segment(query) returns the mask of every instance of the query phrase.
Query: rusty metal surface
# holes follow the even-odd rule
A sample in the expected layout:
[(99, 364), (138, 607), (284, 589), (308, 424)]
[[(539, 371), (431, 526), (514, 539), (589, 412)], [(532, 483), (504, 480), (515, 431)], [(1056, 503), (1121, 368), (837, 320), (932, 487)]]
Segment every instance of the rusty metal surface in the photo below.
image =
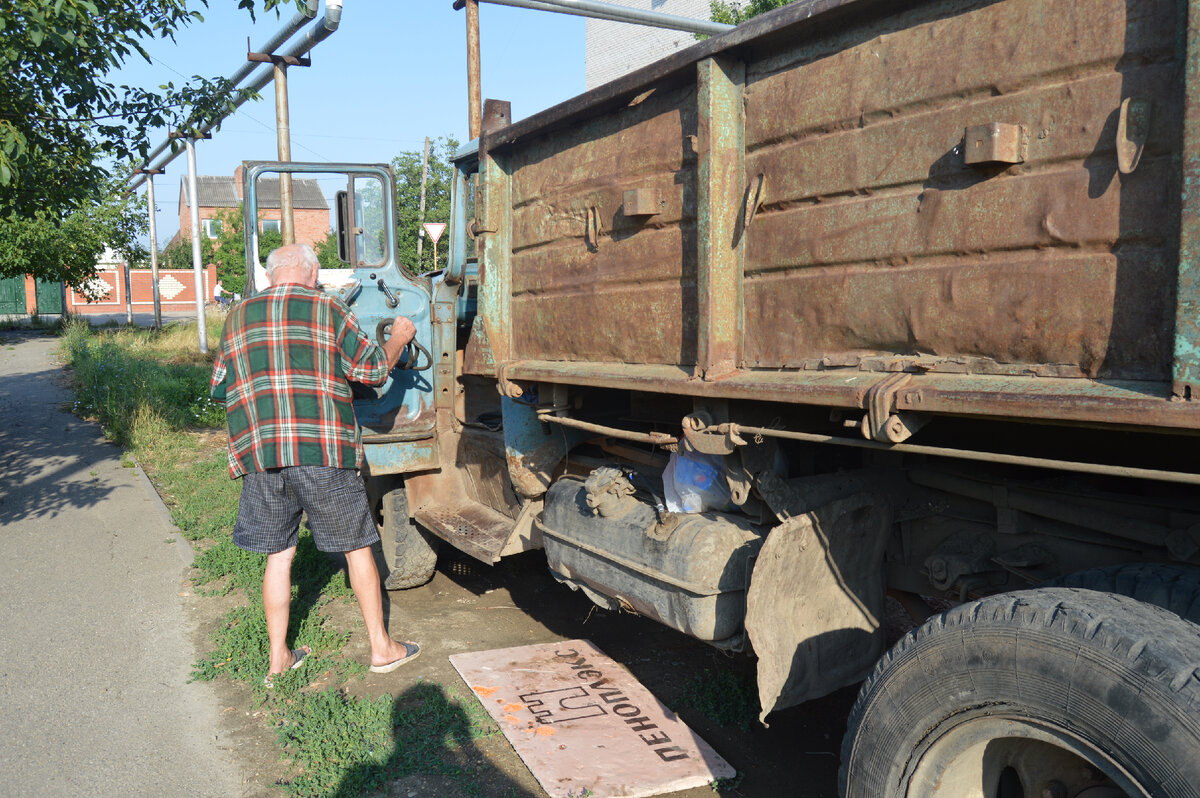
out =
[[(1199, 281), (1193, 279), (1191, 188), (1181, 194), (1180, 162), (1199, 145), (1185, 135), (1184, 76), (1188, 38), (1179, 34), (1187, 0), (1019, 0), (880, 3), (799, 1), (549, 111), (485, 135), (511, 195), (490, 221), (510, 215), (510, 246), (482, 267), (503, 271), (480, 295), (492, 354), (510, 379), (541, 379), (582, 385), (863, 408), (868, 390), (892, 371), (909, 371), (914, 377), (921, 412), (1200, 429), (1200, 410), (1169, 400), (1169, 388), (1200, 363)], [(988, 163), (966, 163), (963, 130), (993, 124), (1020, 136)], [(1121, 109), (1137, 99), (1140, 159), (1118, 158)], [(714, 66), (740, 62), (746, 69), (739, 101), (713, 93)], [(625, 192), (641, 189), (663, 198), (662, 213), (630, 219), (621, 212)], [(721, 171), (745, 158), (740, 181)]]
[[(1151, 428), (1200, 429), (1200, 412), (1188, 403), (1170, 401), (1169, 383), (1125, 381), (1101, 381), (1049, 377), (927, 373), (915, 375), (912, 387), (897, 396), (897, 409), (969, 416), (995, 416)], [(743, 371), (712, 382), (693, 379), (690, 370), (683, 367), (580, 362), (522, 361), (511, 364), (508, 373), (513, 380), (540, 381), (717, 398), (742, 399), (864, 409), (868, 390), (889, 374), (849, 368), (787, 372)]]
[[(562, 135), (535, 140), (511, 153), (512, 193), (512, 314), (514, 355), (520, 357), (672, 363), (691, 362), (695, 358), (696, 202), (695, 170), (696, 88), (675, 89), (658, 88), (612, 113)], [(651, 216), (624, 213), (625, 191), (648, 188), (662, 199), (661, 212)]]
[(733, 776), (736, 771), (627, 671), (588, 641), (579, 639), (499, 650), (453, 654), (450, 661), (551, 798), (617, 798), (646, 798), (704, 785)]
[(698, 337), (696, 371), (707, 379), (731, 372), (739, 365), (743, 333), (743, 268), (744, 254), (741, 215), (736, 213), (742, 198), (742, 177), (745, 166), (745, 63), (728, 57), (703, 59), (698, 65), (697, 91), (698, 117), (697, 133), (698, 151), (697, 265)]
[(1184, 114), (1183, 132), (1181, 217), (1182, 223), (1179, 257), (1178, 294), (1175, 314), (1174, 353), (1172, 368), (1173, 392), (1175, 396), (1195, 400), (1200, 399), (1200, 4), (1192, 3), (1187, 7), (1186, 46), (1187, 50), (1185, 88), (1183, 96)]
[[(932, 4), (917, 16), (844, 33), (835, 52), (825, 40), (786, 49), (753, 63), (747, 86), (747, 176), (765, 175), (765, 206), (747, 232), (747, 365), (792, 368), (804, 359), (840, 353), (952, 354), (987, 357), (1003, 363), (1075, 364), (1084, 376), (1165, 380), (1170, 360), (1177, 233), (1176, 167), (1179, 75), (1173, 2), (1011, 0), (955, 12), (952, 4)], [(1146, 161), (1130, 176), (1117, 177), (1116, 123), (1123, 96), (1154, 96), (1156, 109)], [(1029, 130), (1025, 162), (1017, 166), (966, 163), (962, 129), (995, 121)], [(849, 78), (849, 90), (812, 92), (812, 85), (838, 85)], [(777, 324), (786, 313), (798, 326)]]

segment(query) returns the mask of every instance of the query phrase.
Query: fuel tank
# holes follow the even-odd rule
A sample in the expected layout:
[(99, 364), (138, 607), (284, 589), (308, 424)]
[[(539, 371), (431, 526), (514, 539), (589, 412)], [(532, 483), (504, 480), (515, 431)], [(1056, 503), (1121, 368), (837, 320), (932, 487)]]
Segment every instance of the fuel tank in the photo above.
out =
[(635, 488), (628, 471), (606, 465), (593, 471), (586, 481), (563, 477), (550, 487), (540, 525), (549, 566), (557, 579), (585, 592), (600, 606), (633, 610), (691, 636), (724, 647), (740, 647), (751, 569), (766, 534), (744, 516), (719, 513), (669, 514), (652, 495), (644, 495)]

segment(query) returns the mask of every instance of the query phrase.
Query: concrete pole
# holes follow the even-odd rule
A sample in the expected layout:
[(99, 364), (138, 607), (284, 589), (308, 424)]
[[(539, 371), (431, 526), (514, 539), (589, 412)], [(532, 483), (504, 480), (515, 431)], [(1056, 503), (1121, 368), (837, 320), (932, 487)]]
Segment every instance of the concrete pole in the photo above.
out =
[(203, 354), (208, 353), (206, 319), (204, 307), (206, 300), (204, 287), (200, 237), (200, 227), (196, 165), (195, 144), (193, 138), (186, 138), (186, 144), (188, 167), (188, 189), (190, 204), (191, 237), (193, 261), (196, 314), (198, 325), (199, 351)]
[(154, 194), (154, 177), (152, 173), (147, 179), (147, 192), (149, 212), (149, 235), (154, 315), (154, 329), (162, 329), (160, 288), (159, 283), (157, 249), (156, 224), (156, 206)]
[(430, 143), (430, 139), (425, 136), (421, 180), (419, 210), (416, 271), (420, 273), (423, 269), (422, 262), (423, 244), (425, 233), (423, 225), (425, 220), (426, 194), (426, 189)]
[[(290, 162), (290, 130), (286, 64), (276, 63), (274, 69), (278, 149), (278, 160), (282, 162)], [(279, 174), (279, 193), (280, 199), (282, 244), (287, 245), (295, 243), (295, 235), (292, 184), (292, 174)]]
[(482, 114), (479, 16), (478, 0), (465, 0), (467, 34), (469, 125), (469, 135), (472, 140), (478, 139), (480, 134)]
[(133, 326), (132, 297), (131, 274), (131, 269), (127, 253), (123, 263), (123, 278), (125, 285), (125, 295), (127, 318), (127, 324)]

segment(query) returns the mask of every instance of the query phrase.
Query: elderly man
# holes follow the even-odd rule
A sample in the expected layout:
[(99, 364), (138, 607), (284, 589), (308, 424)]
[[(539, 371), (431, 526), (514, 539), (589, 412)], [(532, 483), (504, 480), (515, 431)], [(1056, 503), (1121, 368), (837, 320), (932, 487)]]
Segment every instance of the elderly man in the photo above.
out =
[(233, 540), (240, 548), (268, 555), (262, 592), (271, 651), (266, 683), (269, 688), (275, 676), (297, 666), (309, 652), (308, 647), (290, 648), (286, 642), (291, 600), (291, 570), (303, 510), (319, 550), (345, 553), (351, 586), (358, 601), (371, 643), (371, 672), (386, 673), (413, 660), (420, 653), (417, 644), (394, 642), (384, 625), (380, 579), (370, 547), (379, 539), (359, 472), (363, 454), (348, 381), (381, 385), (416, 332), (410, 319), (395, 318), (390, 339), (380, 348), (358, 325), (353, 313), (340, 299), (316, 289), (319, 263), (308, 245), (288, 245), (271, 252), (265, 264), (271, 288), (238, 304), (229, 314), (211, 379), (211, 396), (227, 406), (230, 475), (243, 481)]

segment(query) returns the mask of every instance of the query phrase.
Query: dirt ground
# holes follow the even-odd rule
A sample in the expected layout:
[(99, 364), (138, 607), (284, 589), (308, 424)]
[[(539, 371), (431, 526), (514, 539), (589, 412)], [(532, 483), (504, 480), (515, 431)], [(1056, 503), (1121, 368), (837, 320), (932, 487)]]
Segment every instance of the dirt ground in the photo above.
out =
[[(708, 787), (673, 793), (676, 798), (711, 798), (716, 795), (744, 798), (836, 798), (838, 755), (847, 716), (858, 688), (848, 688), (820, 700), (771, 715), (768, 729), (754, 722), (746, 732), (734, 725), (721, 727), (700, 711), (679, 706), (681, 687), (692, 674), (732, 669), (753, 677), (754, 661), (743, 655), (731, 656), (646, 619), (596, 608), (587, 598), (553, 581), (540, 551), (516, 556), (489, 568), (443, 544), (436, 577), (425, 587), (388, 594), (389, 627), (396, 639), (413, 639), (424, 646), (420, 660), (392, 674), (353, 680), (347, 688), (356, 695), (402, 694), (420, 684), (440, 686), (451, 698), (474, 700), (448, 659), (451, 654), (584, 637), (627, 668), (740, 772), (740, 781), (717, 792)], [(271, 732), (261, 724), (252, 709), (249, 690), (219, 680), (227, 732), (236, 741), (253, 797), (281, 794), (270, 786), (287, 774)], [(514, 794), (536, 798), (546, 796), (502, 734), (468, 743), (476, 749), (462, 763), (494, 795)], [(453, 782), (435, 777), (411, 776), (393, 783), (374, 798), (457, 798), (461, 793)], [(354, 629), (347, 654), (365, 662), (369, 651), (355, 605), (336, 601), (331, 614), (337, 627)], [(206, 635), (219, 622), (231, 599), (192, 597), (199, 624), (198, 650), (208, 650)]]

